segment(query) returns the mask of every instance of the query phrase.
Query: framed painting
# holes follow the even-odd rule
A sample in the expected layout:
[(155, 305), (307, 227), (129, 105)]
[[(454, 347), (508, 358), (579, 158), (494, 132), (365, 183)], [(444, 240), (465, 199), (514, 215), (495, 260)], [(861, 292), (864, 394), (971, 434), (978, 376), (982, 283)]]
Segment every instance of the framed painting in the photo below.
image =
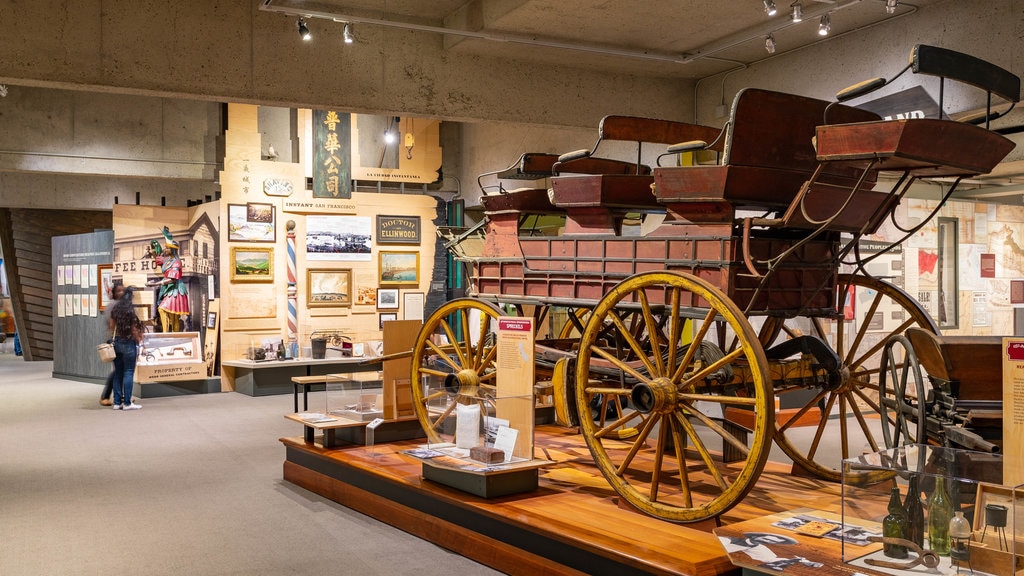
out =
[(109, 304), (112, 297), (113, 283), (113, 264), (99, 264), (97, 267), (97, 287), (98, 309), (100, 311), (104, 310)]
[(419, 286), (419, 251), (379, 251), (379, 284)]
[(399, 309), (399, 289), (386, 289), (382, 288), (377, 290), (376, 300), (378, 309)]
[(230, 254), (230, 277), (232, 282), (273, 282), (273, 248), (241, 247), (232, 247)]
[(271, 243), (276, 242), (275, 205), (267, 203), (248, 203), (244, 205), (238, 204), (228, 204), (228, 242), (266, 242)]
[(352, 303), (352, 269), (307, 269), (307, 290), (306, 301), (307, 307), (349, 307)]

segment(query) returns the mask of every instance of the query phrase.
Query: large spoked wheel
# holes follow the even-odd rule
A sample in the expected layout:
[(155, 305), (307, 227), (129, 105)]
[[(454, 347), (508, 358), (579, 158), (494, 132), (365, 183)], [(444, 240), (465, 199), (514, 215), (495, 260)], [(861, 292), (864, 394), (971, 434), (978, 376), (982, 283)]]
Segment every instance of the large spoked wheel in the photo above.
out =
[(844, 297), (852, 285), (855, 299), (854, 319), (798, 318), (789, 320), (767, 319), (761, 331), (761, 340), (767, 349), (789, 338), (804, 334), (815, 336), (826, 344), (837, 354), (842, 365), (842, 379), (816, 388), (789, 381), (773, 388), (782, 405), (797, 409), (775, 428), (775, 440), (786, 454), (798, 465), (816, 476), (833, 481), (841, 480), (841, 461), (868, 449), (874, 452), (884, 448), (880, 424), (880, 381), (882, 350), (889, 338), (914, 325), (937, 334), (938, 329), (929, 314), (903, 290), (886, 282), (861, 275), (840, 274), (838, 293)]
[(422, 327), (413, 350), (411, 375), (413, 408), (430, 442), (450, 442), (454, 436), (454, 423), (458, 405), (479, 406), (482, 414), (486, 415), (492, 407), (495, 394), (495, 377), (497, 318), (503, 314), (497, 307), (482, 301), (465, 298), (450, 301), (431, 314)]
[[(774, 411), (767, 382), (767, 363), (755, 333), (737, 306), (715, 287), (692, 275), (665, 271), (636, 274), (617, 285), (595, 307), (581, 337), (576, 369), (576, 399), (582, 433), (600, 470), (618, 494), (647, 514), (672, 522), (694, 522), (718, 516), (742, 500), (764, 468), (770, 446), (770, 427)], [(742, 409), (752, 422), (752, 437), (749, 446), (744, 434), (722, 420), (726, 408)], [(585, 417), (598, 397), (621, 408), (621, 415), (611, 421)], [(719, 452), (724, 449), (741, 456), (731, 463)], [(725, 340), (740, 342), (730, 353), (723, 352)], [(748, 376), (739, 384), (734, 376), (734, 368)], [(625, 438), (620, 430), (636, 428), (636, 434)], [(632, 317), (641, 319), (638, 323), (627, 322)]]
[(896, 448), (907, 444), (924, 443), (926, 439), (926, 420), (924, 412), (925, 390), (921, 367), (910, 341), (901, 334), (890, 338), (883, 351), (880, 378), (880, 402), (882, 414), (881, 423), (882, 433), (886, 448)]

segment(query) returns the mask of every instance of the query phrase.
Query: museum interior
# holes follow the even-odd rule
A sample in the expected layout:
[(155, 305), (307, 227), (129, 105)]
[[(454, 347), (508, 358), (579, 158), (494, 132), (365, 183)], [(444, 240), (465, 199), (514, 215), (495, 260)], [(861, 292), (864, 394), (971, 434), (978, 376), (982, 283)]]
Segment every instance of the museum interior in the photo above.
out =
[[(522, 0), (251, 0), (155, 2), (41, 0), (4, 7), (0, 28), (0, 437), (0, 559), (0, 573), (280, 574), (349, 569), (354, 573), (795, 575), (1024, 574), (1024, 434), (1024, 145), (1020, 77), (1024, 72), (1024, 1), (856, 0), (625, 2)], [(130, 286), (142, 325), (132, 395), (145, 410), (123, 415), (96, 401), (113, 366), (97, 347), (112, 338), (107, 320), (115, 284)], [(45, 541), (63, 541), (68, 554), (50, 554)]]

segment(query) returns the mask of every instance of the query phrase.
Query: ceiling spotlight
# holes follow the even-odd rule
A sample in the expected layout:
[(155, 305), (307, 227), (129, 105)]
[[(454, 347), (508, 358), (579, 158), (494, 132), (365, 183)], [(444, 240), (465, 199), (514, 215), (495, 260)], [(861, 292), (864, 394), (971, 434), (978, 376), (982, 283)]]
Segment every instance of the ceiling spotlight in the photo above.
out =
[(776, 42), (773, 34), (769, 34), (765, 39), (764, 45), (766, 50), (769, 54), (774, 54), (776, 50)]
[(765, 11), (768, 16), (772, 16), (776, 15), (777, 11), (775, 3), (773, 0), (763, 0)]
[(349, 44), (354, 43), (354, 37), (352, 32), (352, 28), (350, 23), (345, 23), (344, 27), (343, 34), (344, 43)]
[(309, 29), (302, 18), (299, 18), (297, 22), (298, 30), (301, 38), (305, 41), (309, 41), (312, 37)]
[(886, 0), (886, 12), (889, 14), (893, 14), (895, 11), (899, 3), (899, 0)]
[(826, 36), (829, 34), (831, 25), (830, 24), (830, 17), (828, 12), (821, 17), (819, 25), (818, 34), (821, 36)]
[(791, 16), (792, 22), (797, 23), (802, 21), (802, 4), (798, 1), (796, 1), (791, 4), (792, 12)]

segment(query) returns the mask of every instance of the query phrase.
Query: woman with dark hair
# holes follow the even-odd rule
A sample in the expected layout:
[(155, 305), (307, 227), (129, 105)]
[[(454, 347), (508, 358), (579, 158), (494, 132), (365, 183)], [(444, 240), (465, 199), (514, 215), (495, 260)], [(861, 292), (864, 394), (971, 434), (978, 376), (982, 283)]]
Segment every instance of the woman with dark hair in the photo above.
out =
[(116, 355), (114, 361), (113, 410), (139, 410), (142, 406), (131, 401), (134, 375), (138, 352), (138, 345), (142, 335), (142, 325), (135, 311), (133, 303), (133, 287), (127, 287), (121, 297), (112, 305), (109, 324), (114, 337), (114, 347)]
[[(108, 376), (101, 394), (100, 404), (104, 406), (111, 406), (112, 402), (111, 398), (112, 394), (114, 378), (113, 370)], [(108, 325), (110, 318), (110, 313), (116, 300), (117, 300), (123, 295), (125, 288), (121, 281), (115, 281), (111, 289), (111, 301), (107, 307)]]

